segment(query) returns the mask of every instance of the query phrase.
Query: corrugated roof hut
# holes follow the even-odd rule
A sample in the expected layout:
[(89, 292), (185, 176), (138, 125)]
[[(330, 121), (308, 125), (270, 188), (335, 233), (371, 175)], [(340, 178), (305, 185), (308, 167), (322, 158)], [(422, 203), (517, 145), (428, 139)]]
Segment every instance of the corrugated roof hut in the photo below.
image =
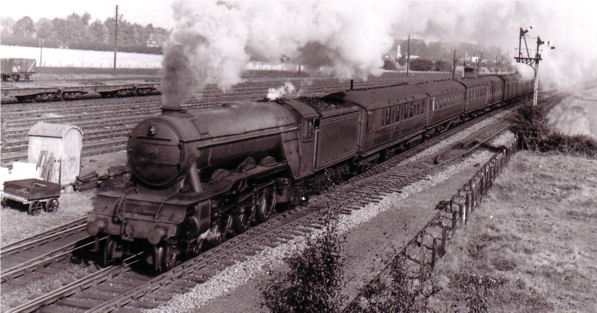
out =
[(59, 124), (52, 124), (43, 122), (39, 122), (32, 127), (28, 134), (29, 141), (28, 150), (28, 162), (37, 164), (38, 168), (41, 168), (41, 178), (51, 182), (58, 183), (63, 186), (75, 182), (76, 178), (79, 174), (81, 165), (81, 153), (83, 142), (83, 133), (79, 127), (73, 125)]

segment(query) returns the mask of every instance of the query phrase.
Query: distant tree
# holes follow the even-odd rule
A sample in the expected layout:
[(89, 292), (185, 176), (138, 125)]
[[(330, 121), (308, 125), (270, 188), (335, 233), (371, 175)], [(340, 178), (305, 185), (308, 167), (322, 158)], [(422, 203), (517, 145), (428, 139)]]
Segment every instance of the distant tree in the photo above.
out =
[(9, 17), (3, 17), (1, 18), (0, 19), (0, 32), (2, 37), (7, 37), (13, 34), (13, 27), (15, 23), (14, 19), (13, 19)]
[(88, 36), (87, 31), (87, 27), (90, 17), (88, 13), (83, 17), (75, 13), (73, 13), (67, 17), (66, 24), (67, 37), (65, 41), (69, 43), (69, 45), (81, 43), (88, 40)]
[(112, 44), (114, 39), (115, 19), (112, 17), (108, 17), (103, 23), (104, 26), (106, 30), (107, 38), (107, 42), (111, 44), (111, 42)]
[[(415, 55), (423, 57), (426, 57), (427, 51), (427, 46), (424, 40), (417, 39), (415, 38), (411, 38), (410, 43), (410, 55)], [(407, 55), (408, 51), (408, 40), (404, 40), (401, 44), (401, 54), (405, 56)]]
[(415, 59), (410, 61), (410, 69), (416, 71), (431, 71), (433, 68), (433, 61), (427, 59), (419, 58), (420, 59)]
[[(10, 18), (0, 18), (2, 43), (11, 45), (38, 46), (38, 39), (43, 39), (45, 47), (69, 47), (75, 49), (108, 50), (112, 49), (114, 34), (114, 18), (109, 18), (104, 21), (96, 20), (91, 23), (92, 19), (91, 15), (86, 12), (81, 15), (73, 13), (64, 18), (55, 18), (51, 20), (44, 18), (39, 19), (35, 24), (30, 17), (24, 17), (16, 22)], [(148, 53), (161, 53), (161, 46), (170, 34), (168, 30), (149, 24), (145, 26), (128, 22), (119, 16), (118, 43), (120, 51)], [(150, 41), (152, 46), (147, 46)]]
[(448, 72), (452, 70), (452, 63), (444, 60), (437, 60), (434, 65), (433, 70), (438, 71), (448, 71)]
[(88, 26), (91, 19), (91, 15), (87, 12), (86, 12), (80, 17), (80, 21), (83, 25)]
[(52, 23), (54, 32), (54, 36), (57, 41), (62, 45), (64, 45), (68, 43), (70, 37), (70, 33), (68, 29), (68, 25), (66, 20), (59, 18), (54, 18), (51, 23)]
[(54, 33), (53, 26), (52, 22), (48, 19), (44, 18), (40, 18), (37, 22), (35, 26), (37, 30), (36, 34), (36, 38), (38, 39), (51, 40), (53, 36)]
[(99, 20), (95, 20), (88, 28), (88, 31), (89, 37), (92, 42), (99, 43), (105, 43), (107, 36), (107, 30), (103, 23)]
[(32, 37), (35, 32), (34, 22), (33, 21), (30, 17), (26, 16), (17, 21), (14, 25), (13, 28), (13, 34), (14, 36), (24, 38), (28, 38)]
[(121, 19), (118, 24), (118, 33), (119, 45), (128, 46), (138, 45), (138, 34), (134, 26), (134, 25), (123, 19)]

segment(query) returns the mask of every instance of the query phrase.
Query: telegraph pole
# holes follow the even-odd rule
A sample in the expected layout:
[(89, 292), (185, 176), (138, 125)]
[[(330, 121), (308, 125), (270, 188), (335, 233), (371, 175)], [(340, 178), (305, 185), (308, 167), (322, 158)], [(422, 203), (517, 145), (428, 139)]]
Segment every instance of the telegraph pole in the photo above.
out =
[(483, 56), (482, 52), (479, 51), (479, 56), (477, 62), (477, 77), (481, 76), (480, 75), (480, 69), (481, 61)]
[(40, 55), (39, 59), (40, 59), (39, 63), (39, 67), (42, 67), (42, 61), (43, 53), (44, 39), (40, 39), (39, 43), (40, 47)]
[(113, 68), (114, 72), (116, 72), (117, 56), (117, 45), (118, 25), (118, 5), (116, 5), (115, 14), (115, 21), (114, 40), (114, 55)]
[[(523, 63), (529, 65), (534, 71), (534, 87), (533, 102), (533, 106), (536, 106), (538, 101), (538, 80), (539, 62), (542, 60), (540, 52), (540, 46), (546, 42), (543, 42), (538, 35), (537, 40), (537, 47), (536, 52), (534, 57), (531, 58), (526, 39), (526, 34), (529, 30), (525, 30), (521, 26), (519, 34), (519, 50), (518, 57), (514, 57), (517, 63)], [(526, 56), (523, 56), (522, 47), (522, 42), (524, 42), (526, 52)], [(551, 49), (555, 49), (555, 47), (551, 47)]]
[(455, 80), (456, 61), (456, 51), (454, 48), (453, 52), (452, 73), (452, 80)]
[(410, 34), (408, 36), (407, 49), (407, 53), (406, 72), (407, 77), (409, 73), (410, 53)]

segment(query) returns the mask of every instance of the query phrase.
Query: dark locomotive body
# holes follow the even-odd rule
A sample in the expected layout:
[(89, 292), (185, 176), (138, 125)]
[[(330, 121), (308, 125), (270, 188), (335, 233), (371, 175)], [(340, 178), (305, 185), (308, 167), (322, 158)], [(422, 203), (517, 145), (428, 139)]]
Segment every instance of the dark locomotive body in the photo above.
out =
[[(251, 224), (266, 221), (277, 205), (295, 205), (306, 199), (309, 195), (323, 190), (345, 175), (351, 175), (395, 154), (422, 140), (465, 120), (524, 95), (532, 90), (532, 85), (509, 76), (490, 76), (474, 79), (437, 81), (340, 92), (321, 98), (286, 99), (273, 102), (242, 102), (187, 112), (179, 108), (164, 108), (162, 115), (144, 120), (132, 130), (128, 144), (128, 162), (134, 176), (128, 190), (115, 190), (98, 194), (93, 211), (88, 214), (88, 232), (97, 236), (103, 264), (140, 250), (147, 251), (147, 262), (159, 271), (172, 267), (179, 256), (198, 254), (207, 243), (217, 243), (229, 236), (246, 230)], [(104, 235), (108, 235), (108, 240), (98, 240)]]

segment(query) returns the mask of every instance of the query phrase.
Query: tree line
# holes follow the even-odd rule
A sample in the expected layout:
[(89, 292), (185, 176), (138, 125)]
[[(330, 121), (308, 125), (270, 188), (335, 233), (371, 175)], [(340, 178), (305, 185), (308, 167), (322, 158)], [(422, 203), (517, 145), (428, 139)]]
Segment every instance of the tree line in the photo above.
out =
[(485, 46), (477, 44), (462, 42), (450, 43), (437, 41), (427, 42), (421, 39), (411, 38), (409, 43), (408, 39), (395, 40), (394, 45), (384, 57), (384, 68), (389, 69), (393, 69), (398, 66), (405, 67), (407, 60), (407, 56), (410, 52), (410, 69), (417, 71), (451, 71), (455, 50), (456, 54), (456, 66), (465, 66), (477, 67), (477, 59), (481, 59), (479, 66), (489, 70), (504, 71), (512, 71), (511, 58), (504, 53), (498, 46)]
[[(25, 16), (15, 21), (11, 18), (0, 18), (2, 44), (9, 45), (32, 46), (38, 47), (43, 39), (43, 47), (80, 49), (87, 50), (114, 50), (115, 17), (106, 18), (103, 22), (98, 19), (92, 21), (91, 15), (87, 13), (80, 15), (74, 13), (64, 18), (56, 18), (52, 19), (40, 18), (36, 23), (29, 16)], [(118, 21), (118, 51), (148, 53), (162, 54), (162, 46), (168, 37), (169, 31), (160, 27), (156, 27), (151, 24), (145, 26), (128, 22), (121, 16)]]

